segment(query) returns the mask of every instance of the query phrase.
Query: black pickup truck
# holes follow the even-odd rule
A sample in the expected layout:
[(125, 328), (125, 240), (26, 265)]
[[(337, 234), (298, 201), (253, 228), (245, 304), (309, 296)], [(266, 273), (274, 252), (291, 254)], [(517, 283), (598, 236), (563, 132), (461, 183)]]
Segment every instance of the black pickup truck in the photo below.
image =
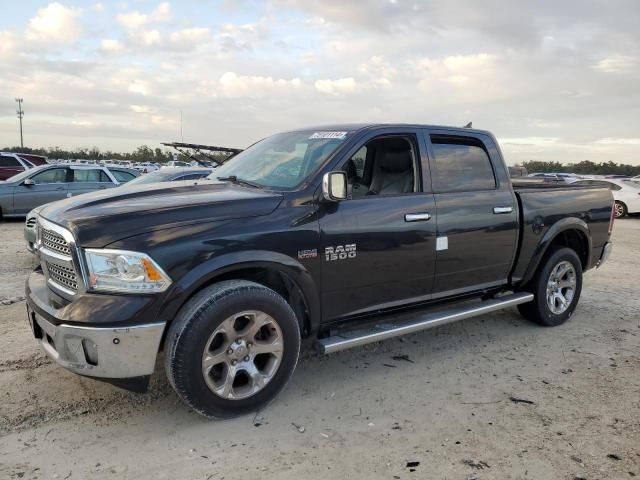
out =
[(28, 317), (35, 337), (52, 359), (71, 371), (136, 391), (145, 391), (161, 350), (170, 384), (187, 404), (206, 417), (229, 417), (255, 410), (274, 398), (292, 376), (302, 344), (329, 353), (517, 305), (523, 316), (546, 327), (562, 324), (573, 314), (580, 296), (583, 272), (605, 261), (611, 250), (613, 196), (607, 189), (540, 184), (512, 185), (496, 140), (489, 132), (472, 129), (417, 125), (335, 125), (280, 133), (262, 140), (215, 169), (209, 179), (125, 187), (60, 200), (40, 210), (36, 245), (41, 265), (29, 275), (26, 285)]

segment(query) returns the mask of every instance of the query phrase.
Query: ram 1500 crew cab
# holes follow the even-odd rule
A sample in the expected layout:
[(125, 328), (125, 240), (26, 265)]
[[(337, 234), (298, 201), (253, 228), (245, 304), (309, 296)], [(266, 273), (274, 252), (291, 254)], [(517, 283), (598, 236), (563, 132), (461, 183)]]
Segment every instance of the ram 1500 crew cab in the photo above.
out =
[(29, 275), (26, 286), (28, 316), (34, 336), (51, 358), (67, 369), (134, 390), (145, 390), (161, 348), (169, 381), (181, 398), (196, 411), (210, 417), (229, 417), (255, 410), (274, 398), (292, 376), (303, 340), (325, 354), (517, 305), (524, 317), (547, 327), (561, 324), (572, 316), (580, 296), (584, 272), (604, 262), (611, 251), (612, 197), (608, 189), (549, 184), (513, 186), (495, 138), (484, 130), (417, 125), (334, 125), (282, 133), (263, 139), (214, 170), (209, 179), (122, 187), (66, 199), (45, 206), (38, 216), (36, 248), (41, 265)]

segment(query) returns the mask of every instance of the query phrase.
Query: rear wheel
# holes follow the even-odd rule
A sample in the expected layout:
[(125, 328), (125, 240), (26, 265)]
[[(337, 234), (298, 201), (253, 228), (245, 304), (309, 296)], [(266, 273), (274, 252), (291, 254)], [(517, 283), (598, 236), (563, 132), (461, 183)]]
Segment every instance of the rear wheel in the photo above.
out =
[(628, 211), (626, 206), (623, 202), (617, 201), (615, 201), (614, 212), (616, 218), (620, 218), (626, 216)]
[(518, 306), (520, 313), (529, 320), (544, 326), (554, 326), (561, 325), (570, 318), (578, 303), (582, 285), (582, 267), (581, 262), (575, 251), (569, 248), (559, 248), (550, 252), (530, 283), (529, 287), (535, 297), (533, 301)]
[(235, 280), (222, 282), (207, 288), (192, 298), (182, 309), (168, 330), (165, 366), (170, 383), (181, 398), (196, 411), (207, 417), (229, 418), (257, 410), (272, 400), (284, 387), (290, 378), (297, 363), (300, 347), (300, 334), (297, 318), (288, 303), (273, 290), (253, 282)]

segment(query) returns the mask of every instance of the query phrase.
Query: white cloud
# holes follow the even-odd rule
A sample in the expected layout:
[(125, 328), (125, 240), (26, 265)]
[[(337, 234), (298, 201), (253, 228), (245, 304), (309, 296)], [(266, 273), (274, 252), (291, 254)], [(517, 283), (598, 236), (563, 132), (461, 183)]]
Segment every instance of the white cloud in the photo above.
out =
[(156, 29), (148, 31), (143, 31), (135, 38), (138, 38), (144, 46), (153, 46), (159, 44), (161, 41), (161, 37), (160, 32)]
[(7, 56), (11, 54), (15, 46), (15, 33), (8, 31), (0, 31), (0, 58)]
[(101, 50), (106, 53), (111, 54), (115, 54), (122, 53), (125, 49), (125, 47), (120, 41), (112, 39), (103, 39), (101, 42)]
[(595, 142), (596, 144), (605, 145), (619, 145), (640, 146), (640, 138), (612, 138), (608, 137), (600, 139)]
[(606, 73), (615, 73), (630, 70), (639, 65), (640, 63), (639, 59), (635, 57), (616, 54), (602, 59), (592, 66), (594, 70)]
[(150, 91), (150, 85), (148, 81), (136, 79), (129, 84), (128, 89), (129, 92), (136, 93), (143, 95), (149, 95)]
[(137, 105), (131, 104), (133, 105), (129, 105), (130, 108), (133, 112), (138, 113), (144, 113), (146, 114), (151, 113), (152, 109), (147, 105)]
[(158, 5), (154, 10), (147, 14), (141, 13), (138, 11), (134, 11), (117, 15), (117, 21), (129, 31), (134, 31), (150, 23), (156, 23), (169, 21), (171, 18), (170, 4), (166, 2)]
[(200, 27), (196, 27), (192, 28), (188, 28), (176, 31), (170, 34), (169, 39), (172, 46), (178, 49), (185, 50), (193, 49), (209, 40), (211, 36), (211, 32), (208, 28)]
[(362, 64), (358, 67), (358, 71), (363, 75), (369, 78), (369, 82), (375, 86), (383, 87), (387, 88), (391, 86), (393, 77), (395, 77), (397, 73), (397, 69), (388, 62), (387, 62), (383, 56), (375, 55), (370, 58), (368, 62)]
[(82, 27), (79, 20), (83, 12), (79, 9), (64, 6), (58, 2), (54, 2), (39, 10), (35, 16), (29, 20), (28, 27), (26, 31), (26, 38), (33, 41), (37, 41), (59, 43), (70, 43), (79, 38), (82, 33)]
[(321, 80), (316, 80), (314, 85), (317, 90), (322, 93), (334, 95), (338, 95), (350, 93), (356, 90), (357, 84), (356, 80), (352, 77), (347, 77), (334, 80), (327, 79)]
[(263, 33), (259, 24), (225, 24), (222, 27), (217, 37), (219, 42), (223, 49), (228, 50), (252, 50), (257, 44), (261, 38)]
[(302, 83), (297, 77), (290, 80), (280, 79), (275, 80), (271, 77), (238, 75), (233, 72), (227, 72), (220, 77), (219, 82), (222, 94), (227, 97), (242, 97), (257, 98), (266, 96), (277, 90), (289, 91), (301, 87)]

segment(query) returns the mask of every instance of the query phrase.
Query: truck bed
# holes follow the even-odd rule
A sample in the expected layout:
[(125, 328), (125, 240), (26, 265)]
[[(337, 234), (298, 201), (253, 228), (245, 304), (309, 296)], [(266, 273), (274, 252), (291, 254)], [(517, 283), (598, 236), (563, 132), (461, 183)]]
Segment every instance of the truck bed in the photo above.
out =
[[(521, 218), (520, 225), (520, 235), (518, 253), (512, 275), (514, 282), (518, 282), (525, 274), (529, 263), (535, 256), (537, 251), (543, 244), (542, 240), (552, 227), (569, 217), (573, 217), (583, 221), (585, 228), (590, 236), (593, 251), (600, 251), (608, 239), (608, 231), (613, 200), (610, 190), (606, 188), (565, 184), (538, 183), (525, 185), (514, 182), (513, 186), (519, 205)], [(584, 269), (593, 267), (598, 259), (590, 258)]]

